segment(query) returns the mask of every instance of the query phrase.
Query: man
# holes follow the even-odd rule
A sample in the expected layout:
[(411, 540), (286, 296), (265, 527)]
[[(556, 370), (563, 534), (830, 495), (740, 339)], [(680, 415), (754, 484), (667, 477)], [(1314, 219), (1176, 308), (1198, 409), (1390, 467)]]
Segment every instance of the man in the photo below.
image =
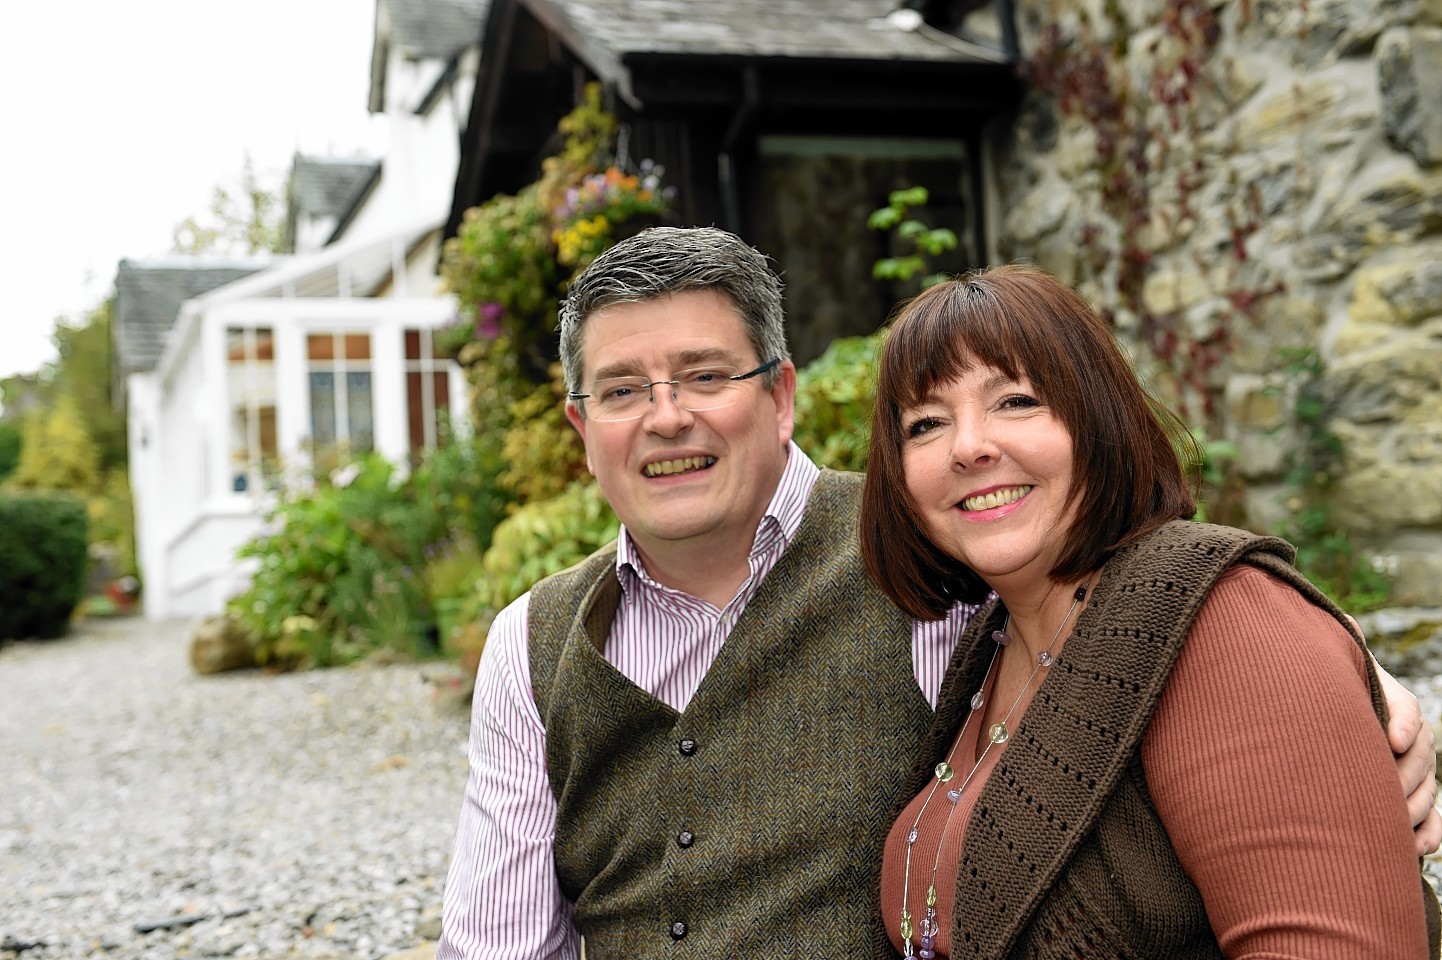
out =
[[(791, 442), (795, 372), (785, 344), (780, 283), (763, 256), (724, 230), (659, 228), (615, 245), (573, 282), (561, 316), (561, 355), (570, 394), (566, 414), (584, 438), (589, 467), (624, 526), (617, 544), (539, 585), (496, 617), (478, 673), (471, 739), (471, 772), (447, 886), (439, 958), (576, 958), (582, 933), (592, 960), (615, 957), (798, 955), (833, 958), (887, 954), (876, 911), (880, 850), (953, 646), (974, 610), (958, 605), (944, 622), (910, 622), (862, 574), (855, 541), (858, 477), (819, 469)], [(1431, 746), (1414, 699), (1396, 687), (1394, 747), (1421, 741), (1399, 764), (1419, 822), (1433, 803)], [(1433, 812), (1419, 833), (1419, 846), (1435, 848), (1442, 824)]]

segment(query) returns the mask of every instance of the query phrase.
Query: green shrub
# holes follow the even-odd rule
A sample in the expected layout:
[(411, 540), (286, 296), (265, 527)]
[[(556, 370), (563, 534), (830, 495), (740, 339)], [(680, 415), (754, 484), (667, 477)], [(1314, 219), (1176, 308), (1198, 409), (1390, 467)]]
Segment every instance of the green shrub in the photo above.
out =
[(617, 537), (620, 525), (594, 483), (576, 482), (558, 497), (522, 506), (496, 528), (492, 541), (482, 560), (482, 577), (477, 590), (463, 614), (463, 620), (474, 620), (501, 609), (526, 591), (541, 578), (569, 567)]
[(21, 428), (17, 423), (6, 421), (0, 421), (0, 483), (14, 472), (19, 463), (21, 447)]
[(35, 637), (48, 638), (60, 637), (67, 631), (70, 617), (82, 597), (87, 569), (87, 520), (85, 506), (78, 500), (65, 494), (0, 494), (0, 639)]
[(329, 666), (352, 661), (384, 648), (412, 656), (429, 652), (431, 617), (423, 581), (426, 559), (450, 537), (449, 514), (418, 493), (423, 487), (414, 479), (402, 480), (394, 467), (378, 455), (370, 455), (344, 468), (339, 482), (322, 484), (312, 492), (284, 497), (271, 518), (273, 532), (241, 548), (238, 556), (259, 561), (250, 587), (229, 603), (232, 613), (255, 640), (258, 660), (293, 666)]
[(884, 333), (880, 331), (869, 336), (844, 338), (833, 341), (823, 354), (798, 372), (797, 382), (795, 442), (819, 465), (842, 470), (864, 470), (867, 455), (871, 421), (875, 400), (877, 360)]

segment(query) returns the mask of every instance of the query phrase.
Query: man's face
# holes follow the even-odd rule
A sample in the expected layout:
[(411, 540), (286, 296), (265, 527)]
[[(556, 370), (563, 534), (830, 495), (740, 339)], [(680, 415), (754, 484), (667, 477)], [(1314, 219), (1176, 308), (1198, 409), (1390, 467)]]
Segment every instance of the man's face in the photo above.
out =
[[(574, 404), (568, 404), (567, 415), (585, 440), (588, 468), (644, 556), (664, 555), (703, 543), (721, 549), (747, 549), (779, 482), (793, 428), (794, 364), (781, 363), (776, 384), (768, 391), (761, 376), (735, 383), (734, 401), (724, 407), (693, 412), (678, 406), (667, 387), (658, 387), (639, 418), (607, 422), (582, 417)], [(591, 393), (596, 379), (630, 376), (669, 381), (677, 371), (713, 364), (730, 365), (743, 374), (773, 358), (757, 356), (728, 297), (717, 291), (697, 289), (637, 303), (618, 304), (591, 315), (584, 323), (582, 393)]]

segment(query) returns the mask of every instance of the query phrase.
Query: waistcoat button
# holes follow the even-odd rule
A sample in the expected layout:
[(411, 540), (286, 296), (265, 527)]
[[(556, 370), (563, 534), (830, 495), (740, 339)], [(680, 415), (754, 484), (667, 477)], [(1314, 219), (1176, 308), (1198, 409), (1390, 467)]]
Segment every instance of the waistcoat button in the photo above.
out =
[(683, 922), (678, 921), (672, 923), (670, 927), (670, 934), (673, 940), (681, 940), (687, 935), (687, 925)]
[(685, 848), (689, 848), (694, 842), (695, 837), (693, 833), (687, 830), (682, 830), (677, 837), (677, 842), (680, 847)]
[(689, 738), (680, 740), (678, 744), (679, 752), (684, 756), (691, 756), (695, 754), (697, 749), (697, 745), (695, 741)]

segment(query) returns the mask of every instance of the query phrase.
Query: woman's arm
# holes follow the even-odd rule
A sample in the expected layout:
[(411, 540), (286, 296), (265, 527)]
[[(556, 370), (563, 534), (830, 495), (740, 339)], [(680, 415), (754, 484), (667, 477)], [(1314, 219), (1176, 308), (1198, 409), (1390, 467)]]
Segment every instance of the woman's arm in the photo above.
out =
[(1408, 814), (1387, 738), (1373, 711), (1365, 678), (1365, 654), (1335, 620), (1262, 571), (1241, 565), (1220, 581), (1195, 622), (1143, 744), (1143, 760), (1152, 797), (1183, 865), (1200, 890), (1224, 954), (1229, 957), (1415, 958), (1427, 955), (1422, 889)]

